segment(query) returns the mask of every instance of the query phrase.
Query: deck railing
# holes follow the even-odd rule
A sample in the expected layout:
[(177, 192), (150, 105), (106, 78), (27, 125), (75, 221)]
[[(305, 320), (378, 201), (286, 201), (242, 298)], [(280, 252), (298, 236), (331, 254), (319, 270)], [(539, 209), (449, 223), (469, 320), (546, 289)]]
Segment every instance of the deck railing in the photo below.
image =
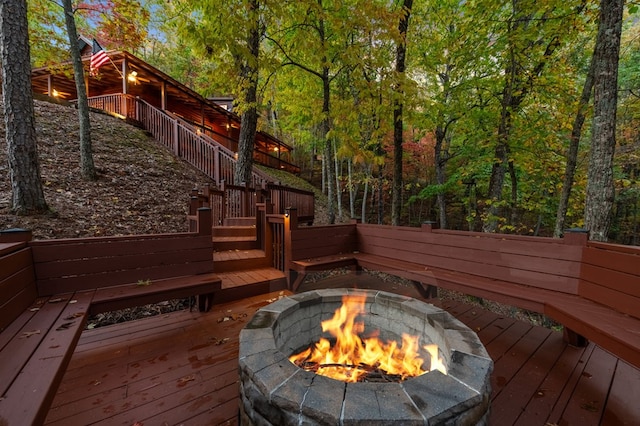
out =
[(274, 204), (274, 213), (283, 214), (287, 207), (297, 207), (301, 222), (314, 222), (314, 193), (270, 183), (271, 177), (259, 169), (254, 167), (251, 180), (247, 186), (237, 186), (226, 184), (233, 181), (237, 161), (236, 154), (215, 138), (215, 134), (208, 134), (187, 121), (168, 112), (159, 109), (141, 99), (130, 95), (114, 94), (89, 98), (90, 107), (104, 110), (136, 121), (160, 143), (176, 155), (207, 175), (216, 183), (217, 190), (207, 188), (203, 204), (211, 208), (214, 225), (224, 224), (224, 218), (247, 217), (256, 215), (256, 203), (262, 201), (262, 196), (253, 188), (264, 188), (269, 193), (265, 196)]
[(210, 207), (212, 212), (212, 222), (215, 226), (224, 225), (227, 218), (254, 217), (258, 214), (257, 206), (261, 203), (269, 203), (271, 213), (278, 215), (284, 215), (288, 208), (292, 207), (303, 213), (298, 215), (298, 221), (312, 223), (314, 219), (314, 194), (311, 192), (269, 183), (264, 185), (263, 189), (248, 186), (228, 185), (223, 182), (219, 187), (206, 186), (200, 189), (194, 189), (191, 195), (192, 201), (192, 213), (200, 207)]
[(135, 97), (131, 95), (115, 94), (111, 94), (109, 95), (102, 95), (88, 98), (89, 107), (105, 111), (119, 116), (122, 118), (126, 118), (136, 120), (137, 116), (136, 106), (137, 102)]

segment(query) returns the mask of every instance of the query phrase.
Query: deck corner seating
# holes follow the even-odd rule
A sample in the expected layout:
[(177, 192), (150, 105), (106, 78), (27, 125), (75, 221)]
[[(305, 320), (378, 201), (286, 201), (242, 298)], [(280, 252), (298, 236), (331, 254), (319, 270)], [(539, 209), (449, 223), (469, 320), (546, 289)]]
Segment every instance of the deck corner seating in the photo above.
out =
[(187, 233), (47, 240), (31, 240), (31, 232), (22, 230), (0, 232), (0, 425), (42, 424), (89, 315), (178, 298), (197, 296), (199, 310), (206, 311), (212, 306), (214, 292), (221, 288), (221, 279), (214, 274), (210, 211), (205, 208), (198, 210), (198, 231)]
[(296, 290), (310, 271), (322, 271), (343, 267), (375, 270), (411, 280), (426, 298), (437, 296), (437, 288), (445, 288), (543, 314), (562, 325), (565, 341), (580, 346), (590, 340), (636, 367), (640, 367), (640, 247), (626, 246), (588, 241), (588, 234), (582, 230), (570, 230), (560, 239), (435, 229), (432, 223), (423, 224), (421, 228), (353, 223), (318, 227), (298, 227), (293, 209), (289, 227), (285, 229), (286, 266), (290, 289)]

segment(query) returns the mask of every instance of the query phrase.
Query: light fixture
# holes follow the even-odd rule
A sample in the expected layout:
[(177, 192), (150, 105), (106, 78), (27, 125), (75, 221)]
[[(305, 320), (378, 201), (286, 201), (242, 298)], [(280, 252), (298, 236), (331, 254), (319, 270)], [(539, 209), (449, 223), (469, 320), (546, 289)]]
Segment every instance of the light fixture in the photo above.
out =
[(55, 89), (53, 89), (52, 94), (53, 97), (59, 97), (60, 95), (60, 93)]
[(131, 71), (133, 72), (129, 73), (127, 77), (128, 81), (133, 83), (137, 84), (138, 81), (137, 76), (137, 72), (135, 71)]
[(275, 152), (278, 152), (279, 150), (279, 149), (277, 146), (273, 148), (274, 153)]

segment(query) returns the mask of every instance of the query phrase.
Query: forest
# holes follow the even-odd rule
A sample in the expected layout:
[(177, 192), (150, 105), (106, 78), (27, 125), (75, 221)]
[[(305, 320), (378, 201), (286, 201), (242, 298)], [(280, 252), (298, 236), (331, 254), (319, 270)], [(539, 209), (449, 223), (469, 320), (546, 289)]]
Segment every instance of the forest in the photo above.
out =
[[(79, 34), (98, 40), (108, 49), (130, 51), (205, 96), (233, 96), (237, 114), (257, 113), (257, 126), (295, 147), (294, 162), (303, 167), (303, 176), (323, 186), (339, 221), (357, 217), (364, 222), (414, 225), (435, 220), (441, 228), (559, 237), (566, 228), (603, 226), (604, 240), (638, 245), (639, 197), (640, 42), (636, 3), (616, 1), (568, 0), (457, 1), (447, 0), (398, 1), (324, 0), (275, 1), (271, 0), (88, 0), (72, 3)], [(62, 6), (49, 0), (28, 0), (28, 19), (32, 66), (53, 65), (70, 56)], [(603, 38), (603, 18), (616, 5), (621, 18), (610, 22), (621, 27), (616, 47)], [(603, 133), (598, 104), (613, 96), (614, 108), (609, 112), (610, 134)], [(602, 157), (598, 143), (603, 140), (610, 145), (611, 164), (600, 173), (593, 166)], [(604, 219), (589, 219), (589, 209), (609, 203)]]

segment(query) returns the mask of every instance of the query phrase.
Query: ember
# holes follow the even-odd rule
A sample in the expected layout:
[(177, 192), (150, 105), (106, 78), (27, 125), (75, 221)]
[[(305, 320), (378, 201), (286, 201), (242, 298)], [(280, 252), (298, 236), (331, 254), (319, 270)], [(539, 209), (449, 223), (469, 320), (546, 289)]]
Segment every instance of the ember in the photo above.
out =
[(323, 332), (329, 332), (334, 338), (333, 345), (329, 339), (323, 338), (306, 349), (289, 357), (292, 362), (301, 368), (331, 378), (348, 382), (396, 382), (420, 375), (426, 372), (436, 370), (446, 374), (446, 370), (442, 358), (438, 356), (438, 347), (433, 343), (422, 347), (430, 355), (430, 368), (422, 369), (425, 363), (419, 351), (419, 337), (403, 333), (401, 346), (395, 341), (381, 341), (375, 332), (373, 337), (362, 338), (360, 334), (364, 332), (364, 323), (355, 321), (359, 315), (365, 314), (366, 295), (344, 295), (342, 306), (335, 311), (333, 318), (321, 322)]

